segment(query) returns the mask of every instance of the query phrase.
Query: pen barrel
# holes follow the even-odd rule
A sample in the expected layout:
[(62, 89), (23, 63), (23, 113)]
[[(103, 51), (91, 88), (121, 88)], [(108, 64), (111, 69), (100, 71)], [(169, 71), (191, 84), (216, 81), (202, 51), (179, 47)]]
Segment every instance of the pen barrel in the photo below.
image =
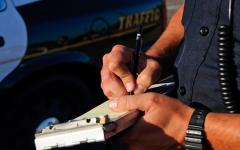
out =
[[(142, 25), (140, 25), (137, 32), (136, 41), (136, 49), (135, 49), (131, 63), (131, 70), (134, 77), (136, 80), (138, 73), (138, 67), (140, 54), (142, 45), (142, 39), (141, 35), (142, 31)], [(127, 93), (130, 95), (131, 95), (135, 94), (132, 92)]]
[(133, 65), (133, 69), (132, 72), (135, 78), (137, 77), (138, 69), (139, 60), (141, 49), (142, 42), (141, 35), (142, 34), (137, 34), (136, 41), (136, 49), (134, 53)]

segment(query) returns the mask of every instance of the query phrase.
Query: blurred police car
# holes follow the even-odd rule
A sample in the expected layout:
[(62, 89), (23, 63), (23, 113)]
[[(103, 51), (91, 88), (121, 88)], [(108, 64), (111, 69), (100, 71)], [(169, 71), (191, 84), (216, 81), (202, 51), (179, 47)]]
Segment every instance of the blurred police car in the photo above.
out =
[(101, 93), (100, 86), (99, 73), (102, 55), (109, 51), (113, 45), (120, 43), (134, 48), (136, 29), (137, 24), (144, 24), (143, 46), (145, 49), (155, 41), (164, 29), (166, 24), (166, 19), (165, 4), (163, 0), (100, 0), (90, 0), (86, 1), (78, 0), (0, 0), (0, 88), (1, 108), (2, 130), (1, 134), (4, 139), (1, 143), (8, 145), (8, 149), (33, 149), (34, 132), (38, 129), (55, 122), (68, 120), (78, 116), (106, 98)]

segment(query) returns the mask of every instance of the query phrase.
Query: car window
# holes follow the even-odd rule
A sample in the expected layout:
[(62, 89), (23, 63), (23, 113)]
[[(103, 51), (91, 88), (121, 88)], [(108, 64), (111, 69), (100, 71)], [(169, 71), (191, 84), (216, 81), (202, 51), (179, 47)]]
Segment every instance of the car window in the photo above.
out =
[(6, 4), (5, 0), (0, 0), (0, 12), (4, 10), (6, 8)]

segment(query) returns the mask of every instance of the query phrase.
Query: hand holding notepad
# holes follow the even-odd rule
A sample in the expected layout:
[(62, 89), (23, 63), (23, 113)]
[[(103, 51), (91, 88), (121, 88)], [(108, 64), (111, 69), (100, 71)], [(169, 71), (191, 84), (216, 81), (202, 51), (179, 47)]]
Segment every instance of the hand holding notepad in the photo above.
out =
[(108, 105), (108, 101), (105, 102), (86, 113), (73, 120), (67, 121), (69, 122), (49, 126), (45, 128), (35, 135), (35, 145), (37, 150), (50, 149), (58, 147), (67, 147), (84, 143), (99, 142), (104, 141), (115, 135), (120, 132), (134, 124), (139, 113), (138, 111), (124, 112), (114, 112), (109, 109)]

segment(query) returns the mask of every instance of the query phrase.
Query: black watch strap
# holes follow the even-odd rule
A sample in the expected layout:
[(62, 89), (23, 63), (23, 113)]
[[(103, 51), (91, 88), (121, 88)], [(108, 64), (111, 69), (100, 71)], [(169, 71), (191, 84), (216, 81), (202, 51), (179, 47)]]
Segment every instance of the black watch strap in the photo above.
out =
[(203, 150), (207, 149), (207, 146), (206, 139), (204, 131), (204, 124), (205, 118), (209, 111), (207, 110), (199, 109), (195, 109), (195, 110), (192, 115), (189, 123), (188, 128), (186, 132), (185, 142), (185, 146), (186, 150)]

